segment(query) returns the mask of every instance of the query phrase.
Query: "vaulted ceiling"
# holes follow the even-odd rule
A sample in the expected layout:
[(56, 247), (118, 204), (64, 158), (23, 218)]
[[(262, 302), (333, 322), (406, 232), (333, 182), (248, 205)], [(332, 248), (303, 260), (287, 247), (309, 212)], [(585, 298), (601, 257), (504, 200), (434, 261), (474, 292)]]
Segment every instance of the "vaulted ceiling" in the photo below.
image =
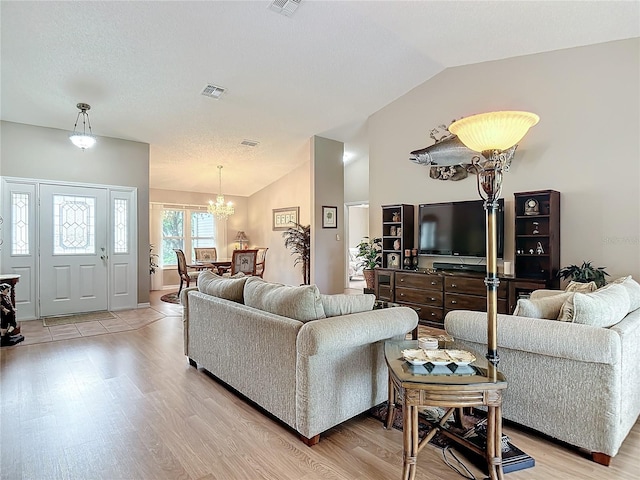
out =
[[(89, 103), (94, 134), (150, 143), (150, 186), (155, 188), (215, 193), (218, 185), (216, 165), (223, 164), (223, 192), (232, 195), (250, 195), (294, 169), (307, 154), (307, 140), (315, 134), (344, 142), (351, 158), (367, 154), (364, 122), (373, 113), (448, 67), (640, 36), (640, 3), (636, 1), (472, 1), (302, 1), (290, 18), (269, 9), (270, 1), (128, 1), (28, 1), (0, 1), (1, 29), (1, 118), (7, 121), (72, 130), (79, 102)], [(200, 94), (208, 83), (227, 88), (218, 101)], [(260, 142), (255, 148), (242, 145), (243, 139)]]

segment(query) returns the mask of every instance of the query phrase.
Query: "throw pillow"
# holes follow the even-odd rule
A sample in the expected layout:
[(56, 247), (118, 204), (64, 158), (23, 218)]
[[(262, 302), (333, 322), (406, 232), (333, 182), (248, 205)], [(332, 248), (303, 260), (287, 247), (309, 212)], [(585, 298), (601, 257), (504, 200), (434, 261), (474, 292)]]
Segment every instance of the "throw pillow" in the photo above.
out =
[(572, 291), (535, 299), (518, 299), (513, 315), (535, 318), (550, 319), (554, 320), (558, 319), (562, 306), (568, 298), (574, 295)]
[(576, 292), (587, 293), (595, 291), (598, 288), (595, 282), (581, 283), (583, 282), (570, 281), (566, 288), (565, 287), (565, 292)]
[(359, 294), (349, 295), (345, 294), (327, 295), (321, 294), (321, 300), (326, 317), (331, 317), (356, 313), (372, 310), (375, 302), (375, 295), (371, 294)]
[(243, 274), (239, 274), (229, 277), (220, 276), (209, 270), (202, 271), (198, 278), (198, 289), (200, 292), (239, 303), (243, 303), (243, 299), (244, 285), (248, 277)]
[(559, 320), (570, 321), (577, 323), (601, 327), (609, 327), (616, 324), (626, 316), (629, 310), (630, 300), (626, 289), (622, 285), (616, 284), (604, 289), (600, 289), (594, 292), (588, 293), (576, 293), (565, 301), (561, 310)]
[(640, 284), (633, 279), (631, 275), (619, 278), (606, 285), (600, 288), (607, 288), (611, 285), (615, 284), (619, 284), (626, 288), (628, 295), (629, 293), (630, 303), (629, 312), (633, 311), (640, 308)]
[(245, 282), (244, 295), (245, 305), (275, 314), (304, 322), (326, 318), (319, 291), (316, 285), (307, 285), (296, 287), (266, 282), (257, 277), (250, 277), (250, 281)]

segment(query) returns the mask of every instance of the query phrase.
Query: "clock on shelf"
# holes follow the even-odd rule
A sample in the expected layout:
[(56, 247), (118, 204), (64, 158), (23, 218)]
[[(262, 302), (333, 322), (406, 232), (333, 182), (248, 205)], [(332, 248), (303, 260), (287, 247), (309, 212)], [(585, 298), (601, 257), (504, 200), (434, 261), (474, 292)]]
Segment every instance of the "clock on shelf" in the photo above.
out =
[(532, 198), (525, 200), (524, 216), (525, 215), (539, 215), (540, 213), (539, 204), (537, 200)]

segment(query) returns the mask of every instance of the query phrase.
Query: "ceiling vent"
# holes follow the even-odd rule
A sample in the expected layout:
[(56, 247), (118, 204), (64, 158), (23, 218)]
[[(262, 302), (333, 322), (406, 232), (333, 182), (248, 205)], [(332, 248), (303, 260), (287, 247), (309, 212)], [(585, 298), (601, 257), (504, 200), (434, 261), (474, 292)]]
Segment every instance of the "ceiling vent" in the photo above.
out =
[(208, 84), (203, 90), (201, 93), (202, 95), (210, 97), (215, 99), (219, 99), (226, 90), (224, 87), (217, 86), (212, 84)]
[(269, 9), (276, 12), (289, 17), (292, 16), (300, 4), (302, 0), (274, 0), (269, 7)]
[(254, 147), (258, 145), (259, 143), (258, 141), (248, 140), (246, 139), (241, 142), (241, 145), (252, 147)]

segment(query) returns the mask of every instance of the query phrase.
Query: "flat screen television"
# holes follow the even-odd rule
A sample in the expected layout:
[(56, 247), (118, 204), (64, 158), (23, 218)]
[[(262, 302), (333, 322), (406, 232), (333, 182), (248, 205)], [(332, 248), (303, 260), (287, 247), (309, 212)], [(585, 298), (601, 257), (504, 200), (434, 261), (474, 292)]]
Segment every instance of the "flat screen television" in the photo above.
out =
[[(486, 218), (483, 199), (473, 201), (465, 201), (429, 204), (420, 204), (418, 211), (419, 245), (419, 254), (426, 256), (486, 257)], [(497, 256), (502, 259), (504, 252), (504, 199), (499, 199), (499, 207), (496, 215), (497, 239)]]

